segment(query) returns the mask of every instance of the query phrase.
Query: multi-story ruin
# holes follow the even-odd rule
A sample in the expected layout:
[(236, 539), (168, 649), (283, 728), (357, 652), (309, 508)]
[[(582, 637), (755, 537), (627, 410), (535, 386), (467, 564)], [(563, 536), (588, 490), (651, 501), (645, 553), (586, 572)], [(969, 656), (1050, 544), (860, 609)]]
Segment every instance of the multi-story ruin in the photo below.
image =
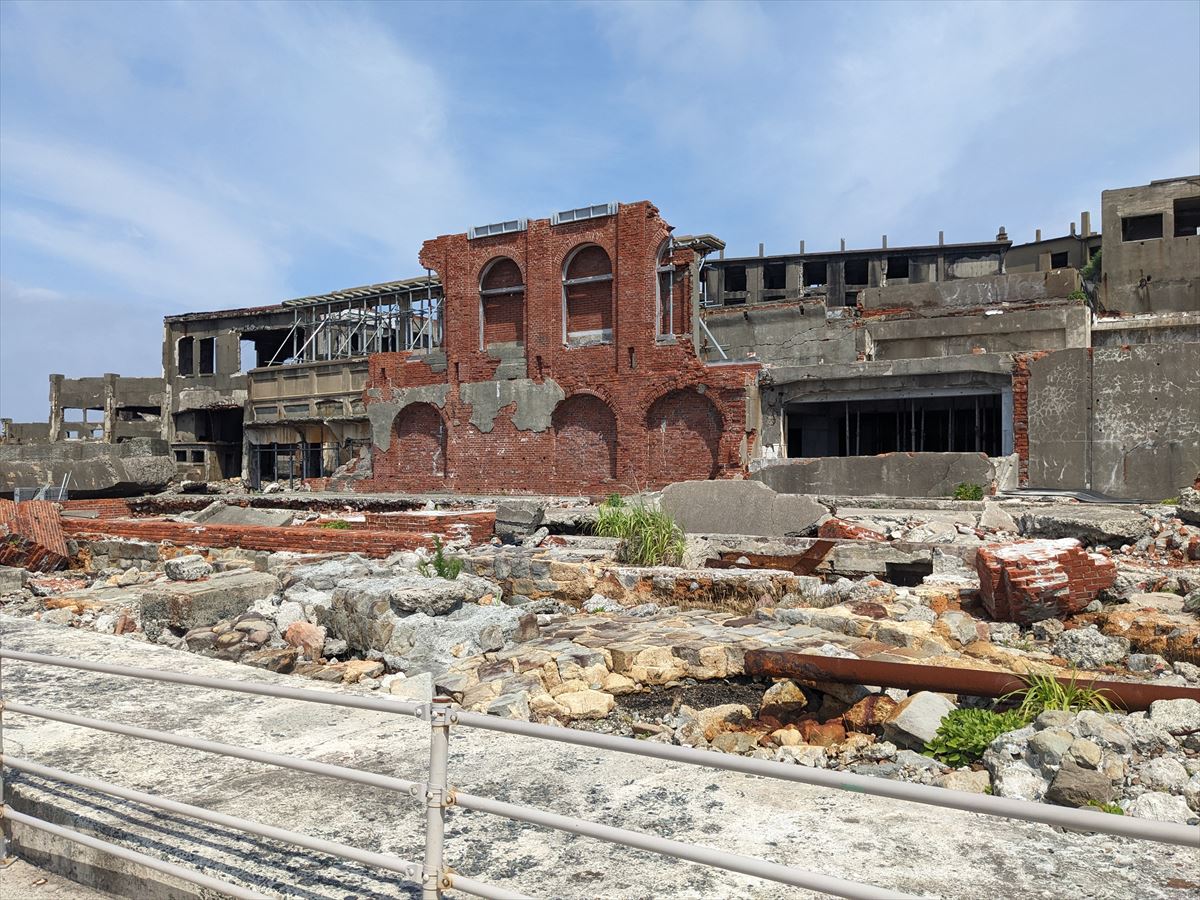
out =
[[(1153, 499), (1171, 496), (1200, 469), (1200, 178), (1193, 176), (1103, 192), (1100, 235), (1085, 212), (1069, 234), (1014, 246), (1002, 226), (993, 240), (914, 246), (808, 252), (725, 258), (723, 241), (710, 235), (678, 237), (650, 202), (603, 204), (484, 226), (427, 241), (418, 256), (425, 275), (255, 308), (175, 315), (165, 318), (162, 378), (52, 378), (49, 424), (5, 424), (4, 462), (80, 445), (150, 441), (150, 452), (169, 453), (179, 479), (245, 478), (253, 488), (271, 481), (361, 490), (604, 494), (699, 478), (754, 477), (782, 491), (940, 496), (956, 483), (1071, 490)], [(55, 480), (73, 454), (37, 469)]]

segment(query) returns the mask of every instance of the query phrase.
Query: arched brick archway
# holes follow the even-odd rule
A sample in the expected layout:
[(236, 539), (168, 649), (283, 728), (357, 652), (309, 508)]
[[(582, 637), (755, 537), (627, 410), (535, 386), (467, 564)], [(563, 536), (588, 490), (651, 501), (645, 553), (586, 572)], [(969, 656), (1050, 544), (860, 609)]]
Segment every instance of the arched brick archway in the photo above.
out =
[(447, 432), (444, 420), (436, 407), (428, 403), (414, 403), (404, 408), (398, 415), (393, 426), (393, 438), (390, 453), (394, 462), (394, 471), (401, 482), (415, 486), (444, 479), (446, 475), (446, 454)]
[(557, 488), (578, 491), (615, 481), (617, 468), (617, 428), (615, 415), (606, 403), (596, 396), (588, 394), (576, 394), (559, 403), (552, 416), (552, 426), (554, 437), (554, 477)]
[(711, 400), (695, 389), (684, 389), (670, 392), (657, 399), (647, 412), (648, 472), (652, 484), (660, 485), (683, 480), (709, 479), (717, 475), (719, 468), (719, 448), (723, 425), (722, 416)]

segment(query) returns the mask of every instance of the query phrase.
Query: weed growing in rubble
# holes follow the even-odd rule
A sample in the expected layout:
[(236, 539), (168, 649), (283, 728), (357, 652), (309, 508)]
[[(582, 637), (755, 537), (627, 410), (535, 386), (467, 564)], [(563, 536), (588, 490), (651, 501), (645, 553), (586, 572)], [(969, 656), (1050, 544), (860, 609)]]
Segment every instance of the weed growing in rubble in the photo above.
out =
[(325, 521), (320, 523), (320, 527), (328, 529), (339, 530), (349, 529), (351, 526), (347, 521), (339, 519)]
[(925, 745), (926, 752), (948, 765), (957, 767), (970, 764), (980, 759), (991, 742), (1001, 734), (1022, 728), (1025, 724), (1018, 711), (998, 713), (989, 710), (972, 708), (960, 708), (952, 711), (942, 720), (934, 739)]
[(463, 566), (462, 560), (454, 557), (449, 557), (445, 555), (441, 538), (434, 536), (434, 554), (429, 561), (424, 561), (418, 564), (418, 571), (425, 577), (438, 577), (448, 580), (455, 580), (461, 571)]
[(599, 536), (617, 538), (622, 541), (617, 555), (620, 561), (640, 566), (677, 565), (681, 562), (684, 550), (684, 537), (682, 531), (670, 515), (660, 510), (650, 508), (641, 503), (629, 506), (617, 496), (615, 504), (612, 496), (599, 506), (594, 532)]
[(977, 501), (982, 499), (984, 495), (984, 490), (981, 485), (973, 483), (961, 483), (956, 486), (952, 499), (959, 500)]
[(1120, 806), (1114, 803), (1105, 803), (1095, 800), (1089, 800), (1087, 803), (1088, 806), (1109, 814), (1120, 815), (1124, 815), (1124, 812)]
[(1020, 701), (1016, 710), (1027, 723), (1033, 720), (1042, 712), (1048, 710), (1059, 710), (1071, 712), (1090, 710), (1101, 712), (1114, 712), (1114, 704), (1109, 698), (1107, 691), (1078, 683), (1073, 673), (1068, 684), (1063, 684), (1050, 675), (1025, 675), (1026, 687), (1005, 695), (1002, 700)]

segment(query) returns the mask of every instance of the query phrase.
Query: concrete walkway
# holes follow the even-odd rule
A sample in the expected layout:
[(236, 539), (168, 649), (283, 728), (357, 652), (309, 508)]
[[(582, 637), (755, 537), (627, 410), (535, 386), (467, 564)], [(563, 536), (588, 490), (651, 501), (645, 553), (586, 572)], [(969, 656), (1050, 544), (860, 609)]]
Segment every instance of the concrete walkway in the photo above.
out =
[[(489, 733), (460, 730), (451, 735), (450, 782), (471, 792), (767, 859), (925, 896), (948, 898), (1028, 897), (1181, 898), (1200, 873), (1200, 850), (1065, 833), (1035, 825)], [(421, 808), (414, 800), (384, 791), (8, 713), (3, 733), (6, 753), (238, 816), (419, 861), (423, 840)], [(8, 662), (2, 673), (6, 699), (421, 780), (428, 741), (426, 725), (406, 717), (233, 694)], [(418, 896), (415, 888), (387, 874), (24, 775), (6, 772), (5, 794), (14, 807), (274, 895), (305, 900)], [(446, 859), (465, 875), (542, 898), (794, 898), (809, 893), (461, 810), (449, 815)], [(347, 691), (131, 640), (0, 616), (4, 645), (8, 648), (236, 679), (266, 681), (314, 689)], [(155, 876), (113, 875), (102, 860), (73, 853), (71, 861), (18, 827), (25, 854), (41, 866), (72, 864), (74, 876), (111, 892), (144, 900), (186, 896)]]

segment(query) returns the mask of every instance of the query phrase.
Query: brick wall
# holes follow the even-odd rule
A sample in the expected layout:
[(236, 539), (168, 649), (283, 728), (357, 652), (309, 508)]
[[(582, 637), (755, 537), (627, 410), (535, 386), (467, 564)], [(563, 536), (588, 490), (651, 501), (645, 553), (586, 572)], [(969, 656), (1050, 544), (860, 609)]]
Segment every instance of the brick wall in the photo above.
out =
[(80, 499), (64, 501), (61, 505), (65, 511), (86, 512), (96, 512), (99, 518), (118, 518), (127, 517), (132, 514), (129, 503), (125, 499), (112, 498), (102, 499)]
[(1028, 486), (1029, 454), (1029, 393), (1030, 363), (1049, 354), (1052, 351), (1037, 351), (1033, 352), (1015, 354), (1012, 379), (1013, 387), (1013, 430), (1014, 450), (1019, 458), (1018, 478), (1021, 486)]
[(1003, 621), (1014, 621), (1027, 626), (1035, 621), (1053, 617), (1062, 618), (1082, 611), (1097, 595), (1115, 582), (1117, 572), (1115, 563), (1101, 554), (1088, 553), (1076, 539), (1026, 541), (1001, 545), (984, 545), (976, 553), (976, 567), (981, 583), (981, 596), (985, 607), (993, 618)]
[[(355, 484), (355, 490), (568, 492), (601, 495), (614, 490), (635, 490), (692, 478), (727, 477), (744, 473), (743, 446), (755, 436), (747, 431), (746, 396), (758, 373), (758, 364), (704, 366), (691, 344), (690, 266), (695, 254), (682, 248), (673, 253), (676, 339), (657, 341), (656, 263), (670, 229), (650, 203), (621, 204), (617, 215), (554, 227), (546, 220), (531, 220), (527, 231), (469, 241), (465, 234), (443, 236), (424, 243), (420, 263), (438, 272), (444, 286), (446, 371), (436, 372), (406, 352), (370, 356), (366, 404), (390, 400), (390, 389), (447, 384), (446, 405), (412, 404), (396, 415), (389, 450), (373, 449), (373, 478)], [(481, 280), (498, 271), (497, 280), (526, 285), (518, 328), (513, 310), (484, 302), (485, 341), (521, 335), (525, 351), (525, 377), (539, 384), (550, 378), (566, 393), (542, 430), (519, 430), (513, 422), (514, 405), (500, 409), (488, 432), (471, 424), (472, 409), (461, 399), (460, 385), (492, 380), (501, 361), (480, 348)], [(565, 346), (563, 340), (563, 264), (578, 247), (595, 246), (576, 255), (571, 274), (580, 278), (602, 272), (606, 255), (613, 279), (590, 283), (571, 290), (572, 329), (612, 328), (612, 342), (591, 346)]]

